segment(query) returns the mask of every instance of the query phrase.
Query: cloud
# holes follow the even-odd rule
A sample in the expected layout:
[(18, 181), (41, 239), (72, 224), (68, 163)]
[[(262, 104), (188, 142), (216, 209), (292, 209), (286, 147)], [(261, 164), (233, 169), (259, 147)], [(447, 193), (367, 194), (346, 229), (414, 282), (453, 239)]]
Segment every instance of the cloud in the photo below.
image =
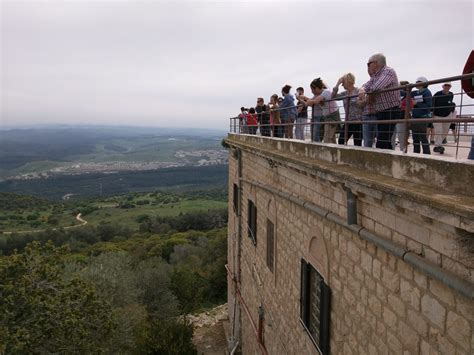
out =
[(226, 127), (228, 117), (236, 113), (241, 105), (252, 106), (257, 96), (269, 97), (287, 83), (306, 87), (315, 76), (323, 76), (330, 86), (346, 71), (354, 72), (360, 85), (367, 79), (365, 62), (372, 53), (384, 52), (401, 79), (412, 80), (420, 75), (434, 78), (459, 74), (473, 45), (472, 3), (468, 1), (453, 1), (447, 6), (445, 1), (383, 1), (241, 2), (71, 1), (2, 1), (1, 56), (2, 124), (69, 122), (112, 124), (118, 123), (166, 125), (173, 123), (185, 127)]

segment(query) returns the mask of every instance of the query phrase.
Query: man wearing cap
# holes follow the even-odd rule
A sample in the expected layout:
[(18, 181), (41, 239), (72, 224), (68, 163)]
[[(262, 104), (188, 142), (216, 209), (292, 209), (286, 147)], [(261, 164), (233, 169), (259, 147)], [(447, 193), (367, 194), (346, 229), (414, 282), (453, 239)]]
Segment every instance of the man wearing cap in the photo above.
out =
[[(367, 63), (369, 71), (373, 74), (368, 82), (363, 85), (359, 91), (359, 99), (363, 101), (367, 92), (368, 94), (368, 102), (373, 108), (377, 120), (394, 120), (399, 119), (400, 113), (399, 107), (400, 99), (398, 90), (394, 90), (375, 94), (371, 94), (371, 92), (398, 87), (399, 83), (395, 70), (387, 66), (385, 55), (378, 53), (371, 56)], [(392, 149), (391, 139), (395, 125), (391, 123), (377, 124), (377, 138), (376, 147), (383, 149)]]
[(427, 137), (427, 128), (428, 124), (425, 122), (415, 122), (419, 119), (424, 119), (431, 118), (432, 104), (432, 96), (431, 92), (428, 88), (428, 81), (426, 77), (418, 77), (416, 80), (416, 89), (418, 90), (413, 91), (411, 95), (415, 102), (412, 112), (412, 119), (411, 126), (413, 141), (413, 149), (414, 153), (420, 153), (422, 148), (423, 154), (431, 154)]
[(438, 153), (443, 154), (445, 149), (442, 145), (443, 140), (447, 135), (449, 130), (450, 124), (449, 122), (436, 122), (437, 119), (445, 119), (454, 111), (455, 105), (453, 101), (453, 94), (450, 90), (451, 86), (451, 82), (443, 83), (442, 90), (435, 93), (433, 97), (433, 115), (435, 131), (437, 133), (435, 137), (435, 146), (433, 151)]

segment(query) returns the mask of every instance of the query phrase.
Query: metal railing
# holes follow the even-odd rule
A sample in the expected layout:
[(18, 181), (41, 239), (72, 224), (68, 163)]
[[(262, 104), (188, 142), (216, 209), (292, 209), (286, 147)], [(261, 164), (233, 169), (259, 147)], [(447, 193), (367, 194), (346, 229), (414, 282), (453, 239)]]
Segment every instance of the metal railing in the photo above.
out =
[[(429, 86), (441, 83), (465, 80), (474, 80), (474, 73), (431, 80), (421, 83), (409, 83), (405, 85), (367, 93), (367, 97), (373, 97), (382, 93), (400, 91), (400, 104), (402, 100), (402, 92), (408, 93), (405, 107), (399, 106), (386, 110), (389, 119), (376, 119), (377, 107), (370, 103), (360, 101), (361, 113), (354, 119), (348, 119), (351, 107), (348, 101), (360, 99), (358, 94), (335, 97), (324, 102), (336, 101), (338, 110), (341, 114), (340, 119), (328, 120), (328, 116), (314, 116), (312, 107), (308, 106), (308, 118), (275, 122), (271, 119), (273, 115), (289, 108), (269, 108), (267, 104), (267, 110), (256, 114), (248, 120), (249, 116), (241, 115), (230, 118), (230, 133), (260, 135), (278, 139), (292, 139), (296, 137), (301, 140), (310, 142), (362, 146), (369, 148), (393, 149), (406, 153), (442, 154), (459, 159), (466, 159), (472, 149), (474, 155), (474, 108), (473, 100), (469, 98), (463, 90), (452, 94), (458, 103), (454, 107), (435, 104), (420, 106), (418, 102), (412, 102), (413, 88), (424, 86), (433, 89)], [(433, 111), (449, 108), (449, 116), (434, 116)], [(439, 90), (430, 91), (430, 97), (426, 102), (433, 102), (434, 92)], [(440, 97), (436, 96), (435, 101), (439, 101)], [(452, 131), (452, 140), (448, 134)], [(304, 105), (300, 103), (297, 107)]]

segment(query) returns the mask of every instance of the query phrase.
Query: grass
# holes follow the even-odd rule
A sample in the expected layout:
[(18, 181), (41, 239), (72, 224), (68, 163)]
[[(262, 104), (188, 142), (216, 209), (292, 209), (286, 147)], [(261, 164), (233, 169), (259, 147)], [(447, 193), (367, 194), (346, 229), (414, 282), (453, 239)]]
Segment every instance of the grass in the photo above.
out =
[[(227, 202), (205, 198), (189, 198), (161, 192), (151, 192), (149, 193), (132, 193), (114, 196), (106, 198), (90, 200), (84, 203), (80, 203), (82, 212), (88, 206), (98, 209), (82, 217), (92, 226), (105, 222), (116, 224), (127, 225), (133, 229), (138, 229), (137, 216), (147, 215), (151, 218), (158, 216), (166, 217), (179, 215), (181, 213), (193, 212), (227, 208)], [(63, 204), (60, 210), (54, 214), (58, 222), (57, 224), (47, 224), (48, 217), (53, 214), (53, 206), (42, 210), (26, 210), (15, 212), (0, 209), (0, 232), (29, 231), (65, 227), (79, 224), (73, 211), (75, 209), (74, 205)], [(37, 227), (32, 227), (26, 217), (34, 213), (40, 214), (36, 221), (40, 222)], [(21, 216), (22, 220), (10, 219), (11, 215)], [(136, 207), (130, 208), (120, 208), (126, 204)]]
[[(32, 213), (32, 211), (25, 211), (22, 213), (14, 213), (24, 218), (20, 220), (8, 219), (0, 221), (0, 232), (7, 232), (30, 231), (42, 230), (50, 228), (57, 228), (66, 227), (79, 224), (75, 217), (68, 211), (64, 211), (60, 214), (57, 214), (57, 224), (47, 224), (48, 216), (52, 214), (52, 207), (46, 211), (39, 212), (39, 217), (35, 220), (40, 223), (36, 226), (31, 226), (31, 223), (36, 222), (26, 220), (26, 217)], [(11, 213), (2, 212), (0, 212), (0, 216), (7, 216), (13, 214)]]
[(103, 204), (101, 208), (86, 216), (84, 218), (90, 225), (97, 225), (102, 222), (118, 223), (133, 226), (139, 226), (135, 219), (141, 215), (148, 215), (151, 217), (161, 216), (165, 217), (170, 216), (176, 216), (182, 213), (201, 211), (206, 211), (212, 209), (216, 209), (227, 208), (227, 202), (202, 199), (189, 200), (187, 199), (183, 199), (177, 202), (153, 205), (153, 204), (137, 206), (134, 208), (125, 209)]

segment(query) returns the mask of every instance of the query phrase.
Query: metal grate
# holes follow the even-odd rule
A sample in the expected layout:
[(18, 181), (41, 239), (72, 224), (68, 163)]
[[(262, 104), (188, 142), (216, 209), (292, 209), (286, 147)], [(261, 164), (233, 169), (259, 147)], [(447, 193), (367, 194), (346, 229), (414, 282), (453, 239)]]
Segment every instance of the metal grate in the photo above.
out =
[(301, 285), (300, 312), (301, 320), (312, 341), (323, 355), (329, 354), (329, 336), (330, 314), (330, 289), (316, 269), (302, 258), (301, 263)]

